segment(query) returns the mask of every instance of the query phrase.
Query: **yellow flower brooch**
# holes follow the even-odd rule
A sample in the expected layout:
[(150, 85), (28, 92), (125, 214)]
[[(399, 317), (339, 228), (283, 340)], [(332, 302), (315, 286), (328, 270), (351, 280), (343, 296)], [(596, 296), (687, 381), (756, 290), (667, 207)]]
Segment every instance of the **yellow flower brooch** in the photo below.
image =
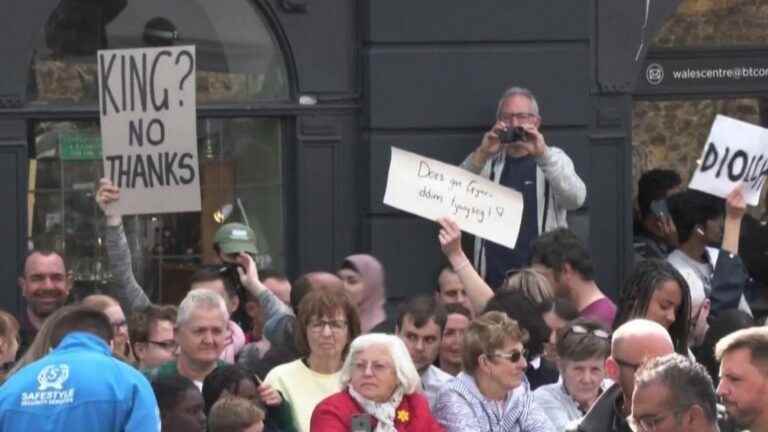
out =
[(407, 423), (410, 419), (410, 414), (407, 410), (403, 409), (396, 411), (396, 416), (398, 421), (402, 423)]

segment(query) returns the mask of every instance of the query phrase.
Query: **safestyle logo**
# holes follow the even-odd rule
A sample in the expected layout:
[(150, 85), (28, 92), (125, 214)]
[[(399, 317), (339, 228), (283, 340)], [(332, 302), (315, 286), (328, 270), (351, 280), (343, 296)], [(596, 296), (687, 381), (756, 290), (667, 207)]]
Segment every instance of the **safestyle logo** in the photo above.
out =
[(65, 384), (69, 377), (69, 367), (66, 363), (65, 364), (49, 365), (42, 369), (37, 377), (38, 386), (37, 391), (29, 392), (22, 392), (20, 404), (22, 406), (56, 405), (68, 404), (74, 402), (75, 389), (72, 388), (66, 389)]

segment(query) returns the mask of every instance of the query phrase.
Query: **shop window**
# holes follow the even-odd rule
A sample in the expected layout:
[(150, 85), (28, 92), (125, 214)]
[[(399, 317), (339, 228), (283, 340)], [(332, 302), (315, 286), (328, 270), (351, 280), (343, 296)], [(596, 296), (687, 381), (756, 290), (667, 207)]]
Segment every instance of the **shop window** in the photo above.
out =
[(768, 41), (768, 3), (763, 1), (745, 0), (682, 0), (675, 14), (666, 20), (662, 28), (655, 37), (652, 43), (652, 48), (668, 48), (707, 47), (714, 48), (738, 46), (765, 46)]
[[(198, 122), (198, 152), (200, 159), (202, 212), (196, 213), (144, 215), (124, 217), (124, 224), (132, 254), (135, 274), (139, 282), (153, 298), (175, 302), (185, 291), (189, 276), (200, 263), (216, 261), (212, 243), (214, 232), (223, 223), (235, 221), (249, 224), (256, 233), (259, 253), (256, 257), (258, 266), (282, 269), (285, 263), (282, 154), (280, 121), (272, 119), (233, 118), (229, 119), (203, 119)], [(28, 211), (30, 247), (59, 250), (65, 252), (75, 276), (78, 296), (104, 288), (111, 281), (105, 247), (105, 220), (94, 199), (96, 181), (103, 173), (100, 132), (96, 121), (44, 121), (34, 123), (34, 149), (30, 158)]]
[(285, 60), (281, 50), (265, 19), (248, 0), (219, 0), (215, 1), (175, 0), (152, 1), (142, 0), (105, 0), (101, 2), (86, 0), (61, 0), (36, 37), (28, 89), (27, 99), (31, 105), (60, 104), (97, 104), (97, 77), (96, 50), (175, 45), (195, 45), (197, 57), (197, 104), (239, 103), (288, 100), (289, 92)]
[(29, 247), (62, 250), (75, 276), (75, 297), (104, 289), (112, 282), (105, 246), (105, 220), (94, 199), (96, 183), (103, 174), (100, 131), (97, 115), (97, 81), (96, 50), (174, 45), (195, 45), (197, 58), (196, 102), (214, 113), (219, 105), (243, 107), (239, 116), (228, 118), (218, 115), (197, 119), (202, 207), (201, 212), (126, 216), (123, 221), (133, 259), (134, 275), (153, 300), (176, 304), (188, 289), (189, 278), (198, 265), (217, 261), (212, 246), (214, 232), (224, 223), (236, 221), (249, 224), (257, 234), (257, 265), (285, 271), (285, 192), (284, 187), (283, 120), (275, 117), (261, 118), (253, 103), (286, 102), (290, 97), (285, 59), (273, 33), (256, 4), (247, 0), (190, 1), (60, 0), (36, 38), (30, 66), (27, 95), (28, 107), (33, 109), (55, 104), (59, 109), (93, 107), (93, 117), (74, 121), (47, 118), (31, 114), (30, 127), (28, 230)]

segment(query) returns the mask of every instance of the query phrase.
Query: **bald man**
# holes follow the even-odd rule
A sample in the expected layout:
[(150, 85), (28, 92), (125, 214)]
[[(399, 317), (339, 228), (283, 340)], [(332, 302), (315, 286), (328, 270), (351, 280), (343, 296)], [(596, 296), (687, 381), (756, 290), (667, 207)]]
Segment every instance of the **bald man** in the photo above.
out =
[(630, 415), (632, 396), (634, 388), (635, 372), (646, 360), (669, 354), (674, 352), (674, 346), (666, 329), (657, 323), (643, 319), (636, 319), (627, 322), (615, 330), (612, 337), (611, 354), (606, 360), (605, 367), (608, 376), (616, 383), (605, 391), (595, 403), (579, 424), (566, 430), (582, 432), (632, 432), (625, 418)]

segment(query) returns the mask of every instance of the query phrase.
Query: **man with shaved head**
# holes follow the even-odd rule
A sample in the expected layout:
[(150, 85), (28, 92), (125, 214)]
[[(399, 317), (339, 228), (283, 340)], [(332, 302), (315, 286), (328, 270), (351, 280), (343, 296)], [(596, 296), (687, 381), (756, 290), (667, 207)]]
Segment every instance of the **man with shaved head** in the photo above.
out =
[(669, 354), (674, 352), (674, 345), (666, 329), (657, 323), (643, 319), (636, 319), (627, 322), (615, 330), (612, 337), (611, 354), (606, 360), (605, 366), (607, 374), (615, 383), (601, 395), (578, 425), (567, 430), (582, 432), (632, 432), (626, 420), (631, 412), (631, 404), (634, 387), (635, 373), (644, 362), (649, 359)]
[(33, 250), (25, 258), (23, 274), (17, 280), (26, 304), (25, 310), (19, 315), (20, 329), (19, 333), (20, 339), (19, 355), (25, 352), (27, 348), (32, 342), (42, 324), (47, 317), (67, 303), (72, 285), (72, 275), (66, 268), (64, 256), (56, 252), (43, 250)]

